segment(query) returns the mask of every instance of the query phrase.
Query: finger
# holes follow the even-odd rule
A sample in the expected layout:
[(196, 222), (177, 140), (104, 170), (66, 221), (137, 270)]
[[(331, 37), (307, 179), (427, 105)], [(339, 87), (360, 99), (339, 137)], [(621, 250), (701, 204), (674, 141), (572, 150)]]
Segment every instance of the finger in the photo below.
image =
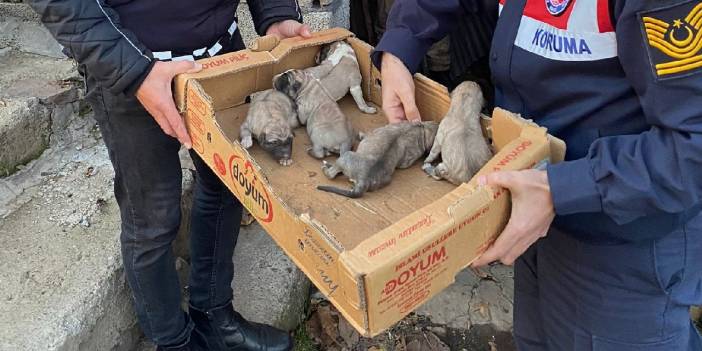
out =
[(416, 105), (413, 89), (407, 89), (400, 92), (399, 96), (401, 100), (404, 111), (405, 118), (409, 121), (413, 121), (417, 122), (421, 121), (420, 113)]
[(291, 37), (299, 35), (299, 30), (301, 29), (302, 25), (298, 22), (291, 20), (285, 20), (280, 24), (279, 31), (281, 35), (285, 38)]
[(529, 244), (527, 240), (522, 240), (517, 244), (515, 245), (502, 257), (501, 262), (506, 265), (513, 265), (516, 260), (529, 248)]
[(190, 137), (185, 126), (184, 122), (182, 118), (176, 109), (173, 101), (172, 100), (167, 104), (165, 113), (168, 122), (175, 133), (177, 138), (187, 149), (191, 149), (192, 145)]
[(511, 218), (510, 219), (502, 232), (491, 246), (471, 265), (475, 267), (480, 267), (501, 259), (505, 258), (515, 244), (515, 238), (517, 238), (515, 225)]
[(396, 123), (407, 120), (405, 118), (404, 111), (401, 106), (388, 106), (383, 108), (384, 113), (389, 123)]
[(382, 107), (387, 119), (391, 123), (396, 123), (405, 120), (405, 115), (404, 110), (400, 102), (400, 100), (397, 96), (396, 92), (387, 87), (383, 87), (382, 92)]
[(169, 73), (173, 76), (183, 73), (196, 73), (202, 69), (202, 65), (193, 61), (173, 61), (168, 63)]
[(479, 185), (485, 185), (498, 186), (504, 188), (510, 189), (514, 186), (517, 181), (517, 172), (513, 171), (498, 171), (485, 175), (481, 176), (478, 180)]
[(471, 266), (476, 268), (486, 266), (491, 263), (499, 260), (501, 256), (504, 252), (494, 244), (484, 252), (481, 256), (472, 263)]
[(153, 117), (156, 122), (165, 134), (175, 138), (176, 137), (176, 133), (175, 132), (164, 116), (158, 112), (153, 112), (149, 111), (149, 112)]
[(298, 29), (298, 35), (302, 36), (304, 38), (311, 38), (312, 36), (311, 31), (309, 25), (303, 24), (304, 25), (300, 25)]

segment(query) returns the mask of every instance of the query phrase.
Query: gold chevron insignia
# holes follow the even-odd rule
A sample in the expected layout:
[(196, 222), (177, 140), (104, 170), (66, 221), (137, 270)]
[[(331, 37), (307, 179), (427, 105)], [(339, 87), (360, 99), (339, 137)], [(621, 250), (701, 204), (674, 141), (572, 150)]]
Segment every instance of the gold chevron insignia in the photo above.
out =
[(660, 77), (688, 72), (702, 67), (702, 3), (698, 3), (687, 15), (683, 13), (673, 17), (667, 21), (647, 16), (642, 17), (643, 24), (649, 46), (656, 49), (660, 54), (655, 56), (661, 59), (654, 61), (656, 74)]

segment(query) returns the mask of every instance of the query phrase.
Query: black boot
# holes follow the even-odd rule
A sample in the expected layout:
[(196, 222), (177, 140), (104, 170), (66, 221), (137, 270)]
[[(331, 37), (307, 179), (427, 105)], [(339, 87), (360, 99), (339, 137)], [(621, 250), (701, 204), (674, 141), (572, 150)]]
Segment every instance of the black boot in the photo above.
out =
[(207, 311), (201, 311), (189, 306), (190, 316), (195, 324), (195, 329), (206, 338), (208, 349), (214, 351), (285, 351), (292, 350), (292, 339), (288, 333), (270, 326), (247, 321), (233, 309), (230, 302), (223, 306)]
[(171, 346), (157, 346), (156, 351), (208, 351), (206, 340), (202, 334), (196, 330), (192, 330), (191, 334), (188, 340), (184, 343), (179, 345)]

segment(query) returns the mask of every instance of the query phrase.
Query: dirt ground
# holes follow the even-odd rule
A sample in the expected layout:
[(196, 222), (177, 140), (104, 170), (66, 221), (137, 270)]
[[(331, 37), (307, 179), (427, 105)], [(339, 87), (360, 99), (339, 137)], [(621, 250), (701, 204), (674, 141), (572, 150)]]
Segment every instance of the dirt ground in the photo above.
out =
[(457, 330), (434, 324), (427, 318), (411, 314), (391, 329), (371, 339), (361, 337), (329, 302), (320, 298), (313, 298), (308, 319), (299, 327), (295, 334), (296, 343), (295, 350), (300, 351), (435, 351), (463, 350), (468, 351), (513, 351), (515, 348), (511, 334), (507, 332), (496, 332), (490, 325), (481, 325), (475, 326), (469, 331)]
[[(496, 332), (488, 325), (481, 325), (475, 326), (469, 331), (456, 330), (432, 323), (427, 318), (411, 314), (390, 330), (372, 339), (361, 337), (330, 303), (317, 295), (311, 301), (309, 317), (295, 332), (295, 351), (454, 351), (512, 351), (516, 350), (511, 333), (505, 332)], [(702, 334), (702, 307), (692, 307), (691, 316)]]

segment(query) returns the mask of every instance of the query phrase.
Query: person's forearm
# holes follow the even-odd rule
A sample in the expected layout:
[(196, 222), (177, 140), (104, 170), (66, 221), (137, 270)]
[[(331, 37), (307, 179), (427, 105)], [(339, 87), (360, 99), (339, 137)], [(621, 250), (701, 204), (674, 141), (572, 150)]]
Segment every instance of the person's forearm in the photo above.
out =
[(456, 23), (459, 17), (468, 11), (473, 12), (480, 11), (481, 7), (480, 1), (472, 0), (404, 0), (395, 2), (390, 12), (386, 26), (386, 31), (371, 56), (376, 67), (381, 68), (381, 57), (383, 52), (389, 52), (400, 59), (407, 67), (414, 74), (418, 69), (422, 59), (431, 45), (445, 37)]

